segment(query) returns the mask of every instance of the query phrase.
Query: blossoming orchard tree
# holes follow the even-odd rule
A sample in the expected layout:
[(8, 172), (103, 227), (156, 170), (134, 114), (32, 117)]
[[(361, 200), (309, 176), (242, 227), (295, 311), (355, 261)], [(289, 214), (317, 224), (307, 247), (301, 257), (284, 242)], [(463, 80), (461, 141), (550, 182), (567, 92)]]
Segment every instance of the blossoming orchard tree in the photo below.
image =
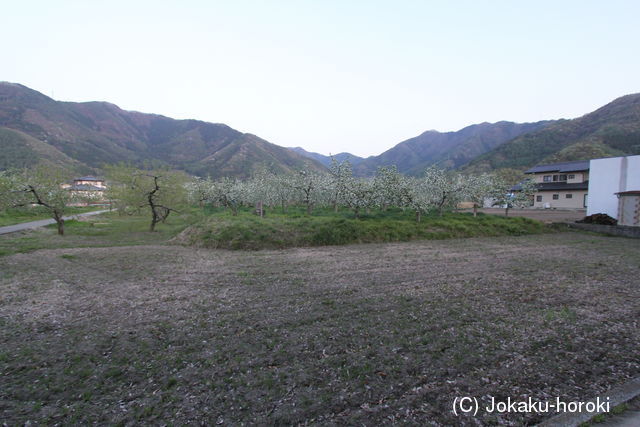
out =
[(271, 186), (275, 203), (280, 205), (283, 213), (286, 213), (288, 205), (291, 203), (294, 198), (295, 191), (293, 185), (293, 178), (289, 175), (279, 175), (271, 174)]
[(433, 208), (433, 198), (428, 183), (425, 179), (409, 178), (405, 178), (407, 185), (406, 201), (405, 205), (414, 211), (416, 222), (420, 222), (422, 215), (426, 213)]
[(27, 207), (35, 205), (42, 206), (56, 222), (58, 235), (64, 235), (64, 216), (70, 206), (78, 197), (71, 191), (61, 186), (70, 178), (63, 170), (49, 167), (38, 166), (32, 169), (7, 171), (0, 174), (0, 209)]
[(348, 187), (353, 183), (353, 175), (351, 163), (347, 160), (339, 163), (333, 156), (331, 159), (331, 165), (329, 169), (330, 176), (328, 186), (330, 194), (329, 195), (330, 202), (335, 212), (337, 212), (340, 204), (343, 204), (347, 197), (348, 193)]
[(391, 206), (404, 206), (406, 202), (408, 188), (407, 187), (407, 180), (398, 171), (396, 166), (389, 167), (379, 167), (372, 183), (375, 201), (375, 203), (380, 209), (385, 210)]
[(361, 210), (365, 209), (368, 210), (374, 206), (375, 198), (375, 191), (373, 183), (371, 180), (367, 180), (355, 178), (352, 178), (346, 187), (342, 196), (345, 204), (352, 210), (353, 210), (355, 218), (359, 218)]
[(464, 197), (465, 201), (473, 202), (473, 216), (477, 217), (477, 209), (484, 204), (484, 200), (492, 195), (495, 187), (499, 182), (496, 177), (486, 173), (479, 175), (469, 175), (464, 177), (465, 182), (464, 187)]
[(195, 177), (184, 185), (189, 203), (196, 204), (200, 207), (202, 207), (213, 199), (213, 183), (210, 178), (204, 179), (199, 177)]
[(292, 181), (292, 186), (295, 191), (296, 200), (305, 206), (307, 214), (311, 215), (313, 208), (324, 200), (326, 200), (328, 185), (328, 180), (326, 175), (313, 172), (309, 170), (301, 170), (294, 178)]
[(464, 200), (465, 192), (467, 183), (462, 175), (449, 171), (435, 167), (429, 167), (424, 174), (424, 187), (423, 191), (427, 192), (430, 202), (442, 217), (444, 211), (452, 209), (456, 207), (458, 203)]
[(520, 207), (522, 208), (531, 206), (533, 195), (536, 190), (536, 184), (530, 180), (525, 180), (515, 186), (512, 185), (505, 180), (499, 177), (494, 177), (494, 179), (490, 196), (493, 200), (493, 206), (505, 206), (505, 216), (508, 216), (509, 209), (515, 207)]
[(129, 213), (143, 209), (148, 208), (151, 215), (151, 221), (149, 231), (153, 232), (158, 222), (165, 222), (171, 212), (178, 212), (178, 208), (186, 202), (186, 194), (185, 185), (187, 181), (187, 177), (184, 173), (167, 169), (145, 170), (122, 164), (107, 167), (106, 171), (112, 182), (108, 191), (111, 200), (114, 200), (119, 211), (125, 213)]
[(296, 174), (278, 175), (264, 168), (259, 170), (249, 179), (243, 181), (231, 178), (215, 180), (196, 178), (185, 186), (191, 202), (201, 205), (205, 203), (222, 205), (232, 210), (233, 214), (237, 215), (239, 206), (256, 206), (256, 213), (262, 214), (265, 206), (271, 207), (280, 206), (284, 214), (288, 205), (304, 206), (309, 216), (315, 207), (331, 207), (336, 211), (341, 207), (351, 209), (357, 219), (364, 212), (374, 208), (385, 210), (390, 207), (414, 210), (418, 223), (423, 215), (434, 210), (441, 215), (446, 211), (455, 209), (462, 201), (474, 202), (474, 216), (477, 216), (477, 207), (483, 204), (485, 198), (492, 197), (500, 203), (508, 201), (510, 206), (525, 204), (530, 191), (528, 183), (523, 194), (512, 194), (506, 184), (500, 178), (488, 174), (478, 175), (463, 175), (456, 172), (432, 167), (427, 170), (422, 178), (407, 177), (399, 173), (395, 167), (380, 167), (374, 178), (354, 178), (349, 161), (339, 162), (333, 159), (327, 175), (304, 169)]

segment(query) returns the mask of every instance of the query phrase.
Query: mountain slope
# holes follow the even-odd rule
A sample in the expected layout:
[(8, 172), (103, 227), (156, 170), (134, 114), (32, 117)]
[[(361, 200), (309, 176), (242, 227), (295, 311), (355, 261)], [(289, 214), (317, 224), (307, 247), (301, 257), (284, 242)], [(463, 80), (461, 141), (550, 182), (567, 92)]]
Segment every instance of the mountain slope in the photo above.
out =
[(517, 123), (502, 121), (495, 123), (483, 123), (469, 126), (455, 132), (440, 133), (432, 130), (398, 144), (380, 155), (367, 158), (358, 164), (354, 169), (358, 175), (372, 175), (379, 166), (397, 165), (399, 171), (406, 174), (419, 175), (428, 167), (435, 164), (447, 168), (459, 168), (472, 160), (476, 157), (522, 134), (543, 128), (553, 122), (543, 121), (535, 123)]
[[(239, 132), (223, 124), (217, 124), (194, 120), (175, 120), (164, 116), (125, 111), (112, 104), (101, 102), (74, 103), (56, 101), (22, 85), (0, 82), (0, 126), (19, 131), (47, 144), (72, 159), (93, 168), (99, 168), (104, 164), (120, 162), (166, 164), (195, 174), (216, 177), (227, 175), (246, 177), (259, 165), (265, 164), (277, 172), (290, 172), (306, 165), (316, 170), (324, 170), (321, 165), (289, 150), (270, 143), (253, 135)], [(8, 162), (0, 151), (0, 161)]]
[(309, 152), (300, 147), (291, 147), (289, 149), (299, 154), (312, 159), (322, 164), (326, 167), (330, 167), (331, 163), (331, 157), (335, 158), (337, 162), (349, 161), (352, 166), (356, 165), (364, 160), (364, 158), (345, 152), (339, 153), (332, 156), (327, 156), (317, 153), (313, 152)]
[(502, 168), (511, 168), (524, 169), (539, 163), (559, 161), (584, 160), (592, 158), (622, 155), (640, 154), (640, 93), (621, 97), (593, 112), (572, 120), (561, 120), (543, 129), (520, 136), (479, 157), (469, 164), (466, 170), (476, 172)]
[(21, 132), (7, 128), (0, 127), (0, 170), (11, 168), (22, 168), (34, 166), (37, 164), (42, 164), (46, 166), (66, 169), (79, 174), (86, 174), (94, 172), (91, 168), (71, 158), (54, 147)]

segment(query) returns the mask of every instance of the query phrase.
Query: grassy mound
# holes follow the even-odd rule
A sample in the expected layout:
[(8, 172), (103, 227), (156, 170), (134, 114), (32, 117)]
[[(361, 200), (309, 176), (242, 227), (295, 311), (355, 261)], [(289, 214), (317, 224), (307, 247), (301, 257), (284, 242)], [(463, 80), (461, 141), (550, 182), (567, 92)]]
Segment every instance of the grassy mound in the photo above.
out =
[(399, 211), (381, 212), (359, 219), (352, 218), (348, 213), (336, 214), (332, 212), (321, 212), (312, 216), (305, 216), (296, 212), (286, 215), (272, 215), (260, 218), (246, 211), (233, 216), (225, 212), (215, 212), (206, 216), (202, 221), (186, 230), (177, 237), (177, 241), (184, 244), (210, 248), (239, 249), (260, 249), (308, 246), (339, 245), (359, 243), (375, 243), (405, 241), (425, 239), (441, 239), (469, 237), (516, 235), (542, 233), (547, 229), (543, 223), (530, 219), (517, 217), (511, 218), (480, 214), (475, 218), (469, 213), (451, 213), (443, 216), (431, 215), (424, 216), (419, 223), (414, 220), (411, 213)]

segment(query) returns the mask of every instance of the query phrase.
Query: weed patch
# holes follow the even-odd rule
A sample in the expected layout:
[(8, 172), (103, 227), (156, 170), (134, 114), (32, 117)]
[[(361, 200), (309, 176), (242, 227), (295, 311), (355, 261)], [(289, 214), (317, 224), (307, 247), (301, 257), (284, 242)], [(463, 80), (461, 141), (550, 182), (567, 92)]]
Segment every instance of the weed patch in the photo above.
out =
[(543, 223), (522, 217), (509, 218), (482, 214), (476, 217), (466, 213), (451, 213), (443, 216), (431, 215), (424, 216), (421, 222), (416, 222), (410, 213), (399, 210), (391, 210), (387, 212), (380, 212), (358, 219), (351, 217), (348, 213), (336, 214), (332, 212), (323, 211), (313, 216), (305, 216), (295, 212), (287, 215), (273, 215), (262, 219), (246, 211), (240, 212), (238, 216), (232, 216), (225, 212), (213, 212), (197, 224), (189, 228), (176, 239), (179, 243), (210, 248), (239, 249), (250, 250), (313, 246), (340, 245), (362, 243), (375, 243), (490, 236), (523, 235), (541, 233), (549, 230)]

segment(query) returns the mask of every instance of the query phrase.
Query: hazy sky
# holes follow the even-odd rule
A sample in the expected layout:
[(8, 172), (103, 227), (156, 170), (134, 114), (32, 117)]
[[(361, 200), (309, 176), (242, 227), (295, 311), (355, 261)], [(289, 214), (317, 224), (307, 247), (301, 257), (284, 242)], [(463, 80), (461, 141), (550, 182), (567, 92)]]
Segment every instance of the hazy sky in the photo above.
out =
[(125, 109), (223, 123), (244, 132), (250, 132), (281, 146), (298, 146), (325, 154), (347, 151), (360, 155), (378, 154), (401, 141), (431, 129), (450, 132), (474, 123), (508, 120), (521, 122), (581, 116), (622, 95), (640, 91), (640, 1), (625, 1), (403, 1), (339, 0), (115, 1), (56, 1), (2, 0), (0, 35), (1, 56), (0, 79), (23, 84), (61, 101), (109, 101)]

